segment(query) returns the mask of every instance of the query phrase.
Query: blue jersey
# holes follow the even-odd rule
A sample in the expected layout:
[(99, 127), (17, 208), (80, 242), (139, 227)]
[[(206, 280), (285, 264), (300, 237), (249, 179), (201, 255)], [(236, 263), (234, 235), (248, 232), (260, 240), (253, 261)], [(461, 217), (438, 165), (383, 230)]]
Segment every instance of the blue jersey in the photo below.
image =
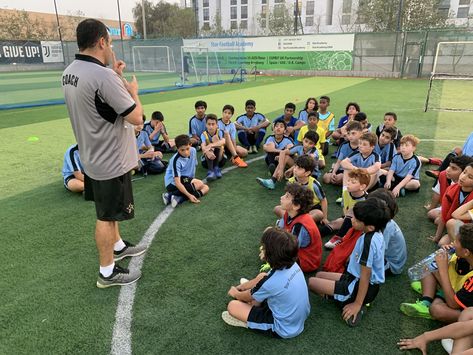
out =
[[(249, 118), (246, 114), (241, 115), (237, 118), (236, 122), (241, 125), (247, 128), (250, 128), (255, 127), (259, 125), (266, 120), (265, 116), (263, 114), (255, 112), (253, 116), (254, 117)], [(265, 129), (261, 127), (260, 131), (265, 131)], [(243, 130), (238, 130), (241, 131)]]
[[(296, 117), (292, 116), (291, 117), (288, 123), (287, 121), (286, 124), (288, 127), (292, 127), (295, 126), (298, 121), (298, 119)], [(282, 115), (273, 120), (273, 124), (275, 124), (277, 122), (284, 122), (284, 115)]]
[(224, 123), (222, 119), (219, 119), (218, 122), (218, 129), (224, 132), (229, 132), (229, 134), (232, 140), (236, 141), (237, 131), (235, 125), (235, 123), (231, 122), (227, 124)]
[(305, 110), (301, 110), (298, 115), (298, 120), (302, 121), (306, 124), (308, 124), (308, 112)]
[(198, 119), (195, 115), (189, 119), (189, 135), (191, 138), (194, 134), (198, 137), (200, 137), (203, 132), (206, 128), (206, 114), (203, 119)]
[(152, 145), (149, 138), (148, 133), (143, 130), (139, 132), (139, 133), (136, 137), (136, 142), (138, 154), (141, 154), (148, 150), (146, 149), (152, 146)]
[(201, 134), (200, 138), (202, 143), (210, 144), (211, 143), (214, 136), (217, 135), (220, 139), (224, 137), (224, 134), (222, 130), (218, 129), (217, 130), (214, 135), (212, 135), (206, 130)]
[[(150, 122), (149, 122), (144, 125), (143, 131), (144, 131), (148, 134), (149, 138), (154, 130), (155, 129), (151, 126)], [(159, 132), (153, 137), (153, 139), (150, 138), (151, 143), (153, 144), (157, 144), (159, 141), (161, 135), (161, 131), (157, 131)], [(165, 127), (163, 123), (163, 128), (167, 135), (167, 133)]]
[(462, 150), (462, 154), (468, 156), (473, 157), (473, 131), (466, 140), (465, 142)]
[(290, 268), (279, 270), (272, 270), (251, 290), (252, 298), (259, 302), (267, 301), (268, 306), (272, 312), (274, 320), (274, 324), (248, 322), (248, 327), (254, 329), (267, 330), (271, 330), (275, 332), (283, 338), (290, 338), (299, 335), (304, 330), (304, 323), (310, 312), (310, 306), (308, 290), (304, 275), (298, 264), (294, 263)]
[(378, 143), (375, 148), (375, 152), (379, 154), (381, 161), (382, 165), (383, 164), (389, 161), (392, 161), (394, 154), (396, 154), (396, 148), (394, 144), (395, 143), (389, 143), (382, 147), (380, 147)]
[(341, 117), (338, 124), (337, 128), (341, 128), (348, 122), (349, 118), (346, 114), (345, 116)]
[(399, 152), (393, 158), (392, 163), (389, 169), (390, 171), (394, 171), (394, 174), (403, 179), (408, 175), (412, 175), (413, 179), (419, 180), (420, 174), (421, 163), (419, 159), (415, 154), (409, 159), (405, 160)]
[(358, 151), (358, 147), (354, 148), (353, 149), (348, 140), (341, 145), (337, 151), (337, 158), (338, 160), (342, 160), (344, 159), (354, 152), (356, 152)]
[(390, 270), (394, 274), (400, 274), (407, 260), (407, 249), (405, 240), (402, 231), (394, 220), (390, 220), (383, 231), (383, 235), (385, 243), (385, 270)]
[(174, 178), (183, 176), (192, 178), (195, 176), (196, 164), (197, 166), (196, 149), (192, 147), (190, 149), (190, 157), (184, 157), (178, 153), (174, 154), (170, 160), (166, 170), (165, 177), (165, 187), (172, 183), (174, 186)]
[(307, 152), (304, 152), (304, 148), (302, 144), (298, 144), (300, 145), (296, 145), (291, 148), (290, 149), (290, 154), (298, 156), (307, 155), (311, 156), (317, 161), (319, 158), (318, 150), (315, 147), (311, 149)]
[(366, 157), (362, 157), (364, 156), (358, 151), (354, 151), (356, 152), (351, 153), (348, 157), (352, 165), (353, 165), (357, 168), (368, 168), (378, 162), (380, 162), (380, 158), (378, 154), (376, 152), (372, 151), (370, 155)]
[(353, 250), (350, 256), (347, 269), (347, 273), (351, 274), (354, 278), (348, 286), (349, 294), (346, 295), (334, 294), (334, 299), (344, 302), (351, 298), (353, 294), (356, 285), (359, 281), (361, 276), (361, 265), (371, 269), (371, 273), (369, 283), (373, 285), (376, 284), (382, 284), (385, 280), (384, 257), (384, 252), (385, 248), (383, 235), (379, 232), (363, 233), (357, 241)]
[(275, 136), (276, 135), (271, 135), (266, 138), (265, 144), (272, 143), (274, 143), (276, 149), (280, 150), (284, 150), (288, 145), (293, 144), (293, 140), (289, 137), (284, 136), (278, 141)]
[(74, 172), (79, 172), (83, 173), (83, 168), (80, 159), (78, 145), (76, 144), (69, 147), (66, 152), (64, 156), (64, 160), (63, 164), (62, 173), (64, 181), (70, 176), (74, 175)]

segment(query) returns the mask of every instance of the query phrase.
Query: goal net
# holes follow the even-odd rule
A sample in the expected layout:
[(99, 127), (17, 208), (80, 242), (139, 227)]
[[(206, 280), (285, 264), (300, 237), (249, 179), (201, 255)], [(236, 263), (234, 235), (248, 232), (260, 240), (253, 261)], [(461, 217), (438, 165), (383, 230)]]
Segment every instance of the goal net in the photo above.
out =
[(425, 106), (425, 112), (429, 110), (450, 111), (457, 111), (464, 112), (473, 111), (473, 41), (460, 41), (458, 42), (439, 42), (434, 59), (433, 68), (429, 82), (429, 86)]
[(205, 83), (212, 83), (221, 81), (221, 70), (217, 53), (205, 47), (193, 46), (181, 46), (181, 80), (182, 84)]
[(135, 72), (176, 72), (176, 67), (173, 53), (169, 46), (135, 46), (132, 48), (133, 66)]

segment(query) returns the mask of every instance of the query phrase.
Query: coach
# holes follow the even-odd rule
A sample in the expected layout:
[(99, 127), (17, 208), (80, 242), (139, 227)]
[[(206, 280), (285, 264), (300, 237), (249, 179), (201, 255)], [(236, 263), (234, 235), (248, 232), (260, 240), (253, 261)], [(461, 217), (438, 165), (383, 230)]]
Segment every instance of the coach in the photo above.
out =
[[(78, 143), (81, 161), (85, 171), (85, 199), (94, 200), (97, 216), (95, 233), (96, 245), (98, 250), (100, 266), (97, 287), (102, 288), (133, 283), (141, 277), (140, 272), (126, 269), (116, 265), (115, 261), (144, 253), (146, 248), (133, 245), (121, 239), (117, 222), (134, 218), (134, 205), (131, 182), (131, 170), (137, 166), (138, 159), (133, 126), (142, 123), (143, 111), (138, 95), (138, 85), (135, 76), (130, 83), (121, 77), (126, 64), (122, 61), (116, 61), (112, 48), (111, 39), (104, 24), (94, 19), (86, 19), (78, 25), (76, 32), (79, 51), (74, 60), (65, 70), (62, 77), (62, 86), (74, 134)], [(111, 65), (111, 69), (106, 66)]]

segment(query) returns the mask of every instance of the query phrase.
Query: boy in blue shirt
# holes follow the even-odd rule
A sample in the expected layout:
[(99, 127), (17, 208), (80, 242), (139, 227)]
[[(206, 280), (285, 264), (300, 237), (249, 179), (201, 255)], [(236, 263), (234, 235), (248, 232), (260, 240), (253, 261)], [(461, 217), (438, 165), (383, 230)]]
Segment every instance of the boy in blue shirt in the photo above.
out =
[(226, 160), (224, 157), (224, 148), (225, 142), (224, 133), (218, 127), (217, 121), (217, 116), (213, 114), (208, 114), (206, 120), (206, 129), (201, 135), (200, 140), (201, 138), (202, 162), (202, 166), (208, 170), (207, 175), (207, 181), (213, 181), (222, 178), (221, 168), (225, 164)]
[(353, 121), (348, 122), (346, 126), (347, 133), (346, 137), (347, 141), (342, 144), (339, 148), (337, 152), (337, 161), (333, 165), (331, 170), (323, 175), (323, 182), (327, 184), (342, 185), (343, 179), (343, 168), (340, 163), (347, 157), (354, 152), (358, 151), (359, 138), (361, 137), (362, 133), (362, 127), (360, 123), (352, 120)]
[(385, 127), (382, 131), (378, 138), (378, 143), (375, 148), (375, 152), (376, 152), (380, 155), (381, 163), (381, 169), (385, 169), (391, 166), (392, 159), (396, 153), (396, 148), (393, 142), (393, 138), (396, 134), (396, 130), (392, 127)]
[(376, 129), (376, 135), (379, 137), (384, 128), (388, 127), (392, 127), (395, 131), (395, 136), (392, 137), (394, 143), (396, 147), (396, 149), (399, 149), (400, 145), (400, 141), (402, 137), (402, 134), (400, 130), (396, 127), (397, 121), (397, 117), (396, 113), (392, 112), (385, 112), (383, 121), (384, 120), (383, 124), (380, 124)]
[(310, 312), (310, 307), (308, 291), (303, 272), (296, 262), (298, 255), (298, 242), (295, 236), (279, 228), (267, 228), (261, 237), (260, 258), (272, 267), (268, 273), (261, 273), (255, 278), (251, 280), (230, 288), (227, 294), (235, 299), (230, 301), (226, 311), (222, 313), (222, 319), (229, 325), (247, 328), (266, 333), (277, 338), (292, 338), (302, 333), (304, 329), (304, 323)]
[(291, 103), (287, 103), (284, 110), (284, 114), (276, 118), (273, 122), (273, 127), (276, 122), (280, 121), (284, 121), (286, 124), (286, 128), (285, 135), (290, 137), (294, 139), (296, 133), (301, 127), (305, 125), (305, 122), (293, 116), (294, 112), (295, 112), (296, 108), (295, 104)]
[(76, 144), (69, 147), (64, 155), (64, 159), (62, 171), (63, 179), (65, 188), (72, 192), (78, 192), (80, 193), (84, 191), (84, 171), (80, 160), (79, 149), (77, 144)]
[(418, 157), (414, 154), (417, 145), (420, 141), (418, 138), (412, 135), (407, 135), (401, 138), (400, 148), (400, 152), (393, 157), (392, 163), (389, 169), (384, 187), (388, 189), (391, 189), (395, 197), (404, 196), (406, 190), (417, 192), (420, 188), (420, 174), (421, 163)]
[[(159, 151), (164, 153), (173, 151), (173, 147), (175, 146), (174, 140), (170, 139), (165, 126), (163, 122), (164, 118), (163, 114), (159, 111), (153, 111), (150, 122), (144, 124), (143, 130), (147, 133), (155, 151)], [(163, 140), (160, 140), (162, 135)]]
[(350, 256), (347, 270), (344, 274), (329, 272), (318, 272), (315, 277), (309, 278), (309, 289), (322, 296), (329, 296), (343, 304), (342, 318), (351, 326), (358, 325), (364, 312), (364, 305), (372, 302), (378, 293), (380, 284), (384, 283), (385, 279), (384, 262), (384, 240), (381, 230), (385, 228), (390, 216), (388, 208), (385, 202), (376, 198), (372, 198), (358, 203), (353, 208), (354, 216), (352, 220), (353, 228), (364, 232), (357, 241), (354, 249)]
[(197, 163), (196, 153), (196, 149), (191, 146), (190, 137), (186, 135), (180, 135), (175, 138), (177, 153), (173, 155), (167, 167), (164, 179), (167, 192), (163, 193), (162, 197), (165, 205), (171, 204), (173, 208), (189, 199), (193, 203), (200, 203), (199, 198), (208, 193), (209, 187), (200, 180), (195, 178), (195, 171)]
[(285, 178), (290, 178), (293, 174), (293, 169), (295, 160), (299, 157), (305, 155), (311, 156), (315, 163), (314, 169), (310, 174), (316, 178), (317, 178), (319, 174), (319, 153), (316, 147), (319, 137), (317, 133), (313, 131), (307, 131), (304, 136), (301, 144), (296, 145), (289, 149), (284, 151), (285, 155), (284, 159), (285, 165), (290, 166), (284, 173)]
[[(143, 124), (134, 126), (136, 138), (136, 142), (139, 159), (137, 170), (145, 175), (149, 173), (152, 174), (158, 174), (164, 172), (166, 168), (165, 164), (161, 160), (163, 156), (160, 151), (155, 152), (147, 133), (143, 128)], [(143, 115), (143, 122), (145, 122), (145, 118)]]
[(246, 168), (248, 165), (241, 159), (248, 155), (248, 151), (244, 148), (236, 144), (236, 137), (237, 133), (235, 123), (230, 121), (234, 113), (234, 107), (231, 105), (225, 105), (222, 110), (222, 118), (218, 120), (218, 128), (224, 133), (225, 143), (225, 155), (233, 157), (231, 159), (233, 165), (242, 168)]
[(255, 100), (246, 100), (245, 106), (246, 114), (241, 115), (236, 119), (235, 125), (238, 131), (238, 138), (241, 144), (247, 149), (249, 154), (257, 153), (266, 133), (266, 128), (270, 123), (263, 114), (255, 112), (256, 106)]
[(190, 118), (189, 123), (189, 135), (191, 143), (193, 147), (200, 147), (201, 142), (200, 139), (201, 135), (206, 127), (206, 116), (205, 112), (207, 108), (207, 105), (205, 101), (200, 100), (195, 103), (195, 108), (196, 114)]
[(269, 136), (267, 138), (263, 147), (266, 153), (265, 161), (271, 174), (271, 179), (256, 178), (257, 182), (269, 189), (274, 189), (276, 182), (282, 179), (285, 167), (285, 150), (288, 150), (293, 147), (293, 140), (290, 138), (285, 136), (284, 133), (286, 129), (286, 123), (283, 121), (277, 121), (274, 125), (274, 134)]
[(343, 186), (346, 186), (346, 181), (348, 177), (347, 173), (351, 170), (357, 168), (365, 169), (370, 176), (370, 182), (367, 187), (367, 191), (378, 182), (378, 175), (381, 165), (380, 156), (374, 151), (377, 141), (376, 134), (368, 132), (363, 134), (359, 139), (358, 151), (351, 154), (341, 162), (341, 165), (344, 170), (343, 181)]

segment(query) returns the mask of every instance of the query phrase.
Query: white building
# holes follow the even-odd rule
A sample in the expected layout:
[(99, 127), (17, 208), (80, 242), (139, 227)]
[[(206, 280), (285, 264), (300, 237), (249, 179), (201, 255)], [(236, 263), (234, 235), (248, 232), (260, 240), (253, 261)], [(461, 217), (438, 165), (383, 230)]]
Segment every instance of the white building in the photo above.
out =
[[(358, 0), (181, 0), (181, 6), (195, 8), (198, 14), (199, 26), (202, 30), (213, 28), (220, 17), (221, 27), (227, 31), (233, 31), (247, 35), (258, 35), (267, 33), (265, 26), (260, 26), (261, 18), (266, 17), (266, 26), (270, 11), (277, 6), (282, 6), (289, 9), (290, 15), (294, 16), (294, 8), (298, 7), (298, 33), (322, 33), (345, 32), (355, 32), (361, 30), (364, 26), (358, 18), (357, 14)], [(469, 23), (473, 26), (473, 5), (472, 0), (441, 0), (440, 9), (450, 15), (449, 23), (461, 26)]]

